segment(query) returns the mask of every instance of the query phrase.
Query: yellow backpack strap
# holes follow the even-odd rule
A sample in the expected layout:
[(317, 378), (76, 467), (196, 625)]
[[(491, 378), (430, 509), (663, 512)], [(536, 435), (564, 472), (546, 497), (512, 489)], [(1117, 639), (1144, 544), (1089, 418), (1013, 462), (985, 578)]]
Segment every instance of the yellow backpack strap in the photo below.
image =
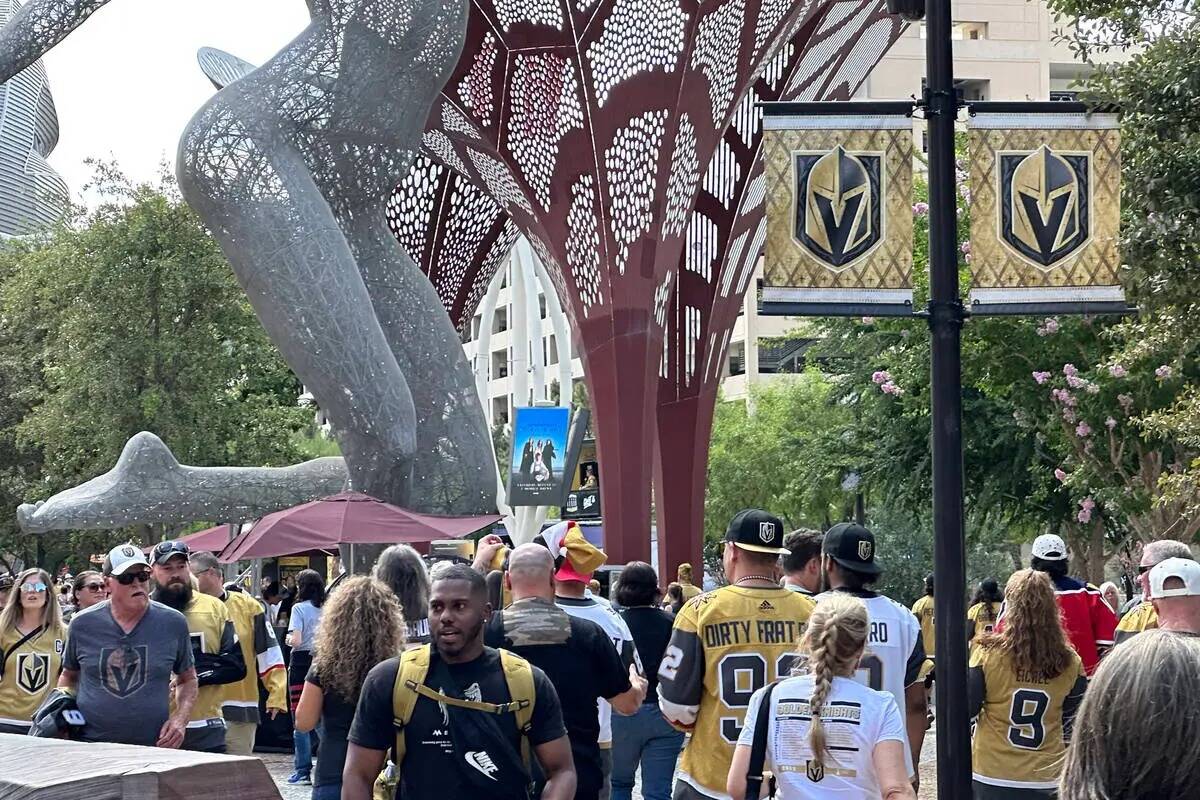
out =
[(405, 752), (405, 742), (404, 729), (411, 719), (420, 690), (428, 673), (430, 661), (430, 644), (404, 652), (400, 659), (397, 675), (393, 690), (393, 710), (396, 733), (393, 759), (398, 768), (402, 762)]
[(533, 671), (530, 663), (510, 651), (499, 649), (502, 667), (508, 688), (516, 724), (521, 733), (521, 756), (526, 768), (532, 774), (532, 764), (529, 737), (535, 702), (535, 691)]

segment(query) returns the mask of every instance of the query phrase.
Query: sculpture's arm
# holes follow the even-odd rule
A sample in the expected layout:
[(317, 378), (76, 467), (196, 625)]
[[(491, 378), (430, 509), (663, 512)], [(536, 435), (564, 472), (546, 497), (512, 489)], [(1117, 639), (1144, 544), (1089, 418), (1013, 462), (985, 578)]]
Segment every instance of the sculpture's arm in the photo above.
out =
[(4, 83), (30, 65), (60, 42), (97, 10), (110, 0), (30, 0), (18, 10), (0, 31), (0, 84)]

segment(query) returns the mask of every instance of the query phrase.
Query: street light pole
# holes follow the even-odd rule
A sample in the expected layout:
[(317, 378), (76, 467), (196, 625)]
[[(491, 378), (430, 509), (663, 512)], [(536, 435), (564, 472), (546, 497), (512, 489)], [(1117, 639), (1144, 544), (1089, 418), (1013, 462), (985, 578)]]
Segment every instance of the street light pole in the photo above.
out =
[(971, 797), (971, 757), (966, 682), (968, 664), (965, 624), (965, 537), (963, 495), (961, 372), (961, 329), (965, 313), (959, 299), (954, 140), (958, 103), (954, 86), (950, 0), (926, 0), (927, 81), (924, 102), (928, 130), (930, 291), (928, 318), (931, 334), (932, 375), (931, 380), (934, 560), (937, 675), (935, 685), (938, 713), (936, 750), (938, 797), (958, 799)]

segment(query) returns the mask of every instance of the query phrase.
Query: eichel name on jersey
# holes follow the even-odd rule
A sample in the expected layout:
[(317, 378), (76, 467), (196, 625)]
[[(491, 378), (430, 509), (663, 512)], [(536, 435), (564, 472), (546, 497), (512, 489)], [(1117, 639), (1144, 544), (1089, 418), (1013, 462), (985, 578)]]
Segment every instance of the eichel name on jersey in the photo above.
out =
[(678, 727), (691, 729), (692, 735), (682, 754), (675, 797), (728, 799), (725, 787), (733, 754), (752, 695), (767, 683), (789, 675), (798, 645), (814, 605), (811, 598), (785, 589), (727, 586), (689, 600), (680, 611), (659, 671), (659, 704), (666, 718)]
[(974, 780), (994, 786), (1022, 789), (1053, 789), (1057, 786), (1073, 719), (1087, 686), (1081, 659), (1076, 653), (1066, 671), (1048, 681), (1035, 680), (1032, 676), (1013, 669), (1010, 657), (1001, 651), (981, 647), (971, 656), (968, 677), (968, 713), (979, 717), (973, 740)]

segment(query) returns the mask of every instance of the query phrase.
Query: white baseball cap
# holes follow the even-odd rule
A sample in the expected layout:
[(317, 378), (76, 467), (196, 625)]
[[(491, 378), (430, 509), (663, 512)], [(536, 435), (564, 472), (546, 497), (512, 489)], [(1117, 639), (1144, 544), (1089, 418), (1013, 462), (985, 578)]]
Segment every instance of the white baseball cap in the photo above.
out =
[(1066, 545), (1062, 538), (1054, 534), (1042, 534), (1035, 539), (1032, 546), (1032, 555), (1042, 560), (1053, 561), (1066, 559), (1068, 554)]
[[(1155, 599), (1182, 596), (1195, 596), (1200, 595), (1200, 563), (1190, 559), (1174, 557), (1166, 559), (1155, 566), (1151, 569), (1149, 578), (1150, 584), (1150, 598)], [(1175, 578), (1181, 580), (1183, 584), (1182, 588), (1165, 589), (1164, 585), (1169, 578)]]
[(104, 559), (102, 570), (104, 575), (121, 575), (131, 567), (139, 565), (149, 567), (150, 565), (145, 554), (140, 547), (127, 543), (112, 548)]

